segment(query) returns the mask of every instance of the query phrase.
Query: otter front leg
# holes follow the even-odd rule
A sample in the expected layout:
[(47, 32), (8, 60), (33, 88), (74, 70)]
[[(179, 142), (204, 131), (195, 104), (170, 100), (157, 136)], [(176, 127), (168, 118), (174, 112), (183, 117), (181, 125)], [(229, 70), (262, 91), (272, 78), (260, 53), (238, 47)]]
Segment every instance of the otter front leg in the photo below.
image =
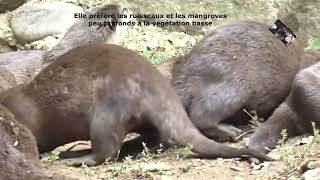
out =
[(127, 117), (118, 114), (120, 110), (112, 112), (112, 109), (106, 109), (105, 112), (101, 111), (100, 108), (97, 108), (93, 119), (90, 126), (90, 132), (92, 148), (92, 151), (84, 156), (62, 160), (62, 164), (63, 163), (70, 166), (80, 166), (84, 164), (88, 166), (95, 166), (103, 163), (106, 159), (110, 158), (111, 159), (115, 159), (118, 155), (120, 150), (121, 144), (125, 136), (126, 132), (124, 131), (125, 127), (121, 125), (126, 121), (123, 119), (118, 119), (115, 117)]
[(248, 144), (249, 149), (254, 149), (260, 152), (267, 153), (269, 150), (274, 148), (278, 143), (279, 139), (281, 139), (281, 133), (283, 129), (287, 130), (287, 133), (288, 137), (291, 137), (299, 134), (300, 133), (296, 126), (295, 121), (300, 118), (287, 104), (286, 102), (283, 102), (273, 113), (269, 119), (258, 127), (250, 138), (249, 145)]

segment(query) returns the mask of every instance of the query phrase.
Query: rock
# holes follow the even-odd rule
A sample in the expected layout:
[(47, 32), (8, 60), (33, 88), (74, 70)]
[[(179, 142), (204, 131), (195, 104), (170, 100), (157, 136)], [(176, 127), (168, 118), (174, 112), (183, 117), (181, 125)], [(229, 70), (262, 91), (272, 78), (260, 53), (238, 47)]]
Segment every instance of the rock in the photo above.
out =
[(29, 159), (34, 159), (38, 158), (38, 154), (35, 137), (32, 135), (31, 131), (24, 126), (22, 124), (15, 120), (14, 115), (6, 108), (0, 104), (0, 119), (1, 117), (0, 128), (1, 128), (3, 132), (4, 130), (8, 136), (9, 144), (13, 145), (17, 142), (19, 143), (14, 147), (16, 148), (21, 152), (23, 152), (25, 156)]
[(0, 39), (0, 53), (5, 53), (6, 52), (13, 51), (11, 47), (4, 41)]
[(16, 45), (16, 43), (17, 43), (12, 31), (9, 21), (10, 17), (9, 13), (5, 14), (0, 14), (0, 39), (6, 44), (10, 45), (12, 47)]
[(74, 13), (78, 13), (83, 12), (82, 8), (75, 5), (69, 3), (57, 2), (44, 2), (46, 3), (34, 4), (27, 4), (17, 9), (10, 20), (10, 24), (12, 28), (13, 32), (16, 37), (18, 41), (27, 42), (35, 41), (46, 37), (51, 35), (63, 33), (78, 19), (74, 19)]
[(0, 92), (1, 92), (19, 84), (29, 81), (43, 68), (43, 63), (42, 65), (43, 57), (45, 52), (44, 51), (36, 50), (23, 50), (21, 51), (11, 52), (0, 54)]
[(310, 161), (307, 166), (307, 168), (311, 169), (320, 168), (320, 161)]
[[(38, 156), (36, 145), (36, 141), (30, 130), (23, 125), (16, 121), (13, 114), (3, 106), (0, 103), (0, 169), (0, 179), (12, 180), (21, 179), (23, 176), (23, 179), (40, 179), (61, 180), (72, 179), (60, 175), (51, 173), (43, 168), (41, 168), (37, 160)], [(15, 148), (13, 145), (15, 141), (21, 142)]]
[(320, 180), (320, 168), (316, 168), (316, 169), (306, 171), (301, 177), (302, 180)]
[(25, 0), (0, 0), (0, 13), (2, 13), (6, 11), (10, 11), (15, 9), (17, 8), (24, 3), (25, 3)]

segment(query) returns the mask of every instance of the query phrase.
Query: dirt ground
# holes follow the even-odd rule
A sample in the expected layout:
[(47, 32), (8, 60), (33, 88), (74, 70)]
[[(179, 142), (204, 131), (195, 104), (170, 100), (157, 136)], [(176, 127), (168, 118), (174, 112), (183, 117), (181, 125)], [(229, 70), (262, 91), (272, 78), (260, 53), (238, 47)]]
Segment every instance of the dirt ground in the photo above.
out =
[[(276, 161), (263, 163), (259, 165), (251, 164), (247, 160), (231, 159), (213, 159), (209, 160), (190, 157), (190, 151), (186, 148), (173, 148), (162, 152), (150, 153), (148, 149), (143, 150), (137, 157), (127, 157), (124, 161), (118, 162), (108, 162), (96, 167), (91, 167), (83, 166), (78, 168), (65, 166), (55, 159), (55, 153), (59, 150), (69, 148), (72, 144), (67, 145), (54, 151), (54, 153), (46, 154), (42, 161), (42, 165), (46, 168), (74, 178), (84, 180), (107, 179), (162, 179), (164, 180), (179, 179), (189, 180), (194, 179), (240, 180), (267, 179), (300, 179), (300, 176), (310, 163), (316, 163), (320, 164), (320, 153), (316, 151), (320, 146), (319, 142), (311, 142), (312, 136), (308, 138), (304, 137), (299, 137), (291, 140), (287, 143), (276, 149), (269, 154), (272, 158), (279, 159)], [(80, 142), (81, 144), (76, 146), (75, 150), (90, 148), (89, 142)], [(238, 143), (229, 145), (236, 146), (244, 145), (247, 138)]]

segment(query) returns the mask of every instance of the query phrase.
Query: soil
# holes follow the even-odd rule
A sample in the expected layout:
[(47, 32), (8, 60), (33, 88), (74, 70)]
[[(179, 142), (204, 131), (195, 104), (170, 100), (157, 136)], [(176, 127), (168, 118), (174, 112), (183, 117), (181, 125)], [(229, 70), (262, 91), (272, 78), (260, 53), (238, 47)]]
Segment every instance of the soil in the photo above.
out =
[[(310, 143), (305, 137), (298, 137), (291, 140), (282, 147), (275, 150), (268, 154), (275, 159), (284, 159), (271, 162), (265, 162), (259, 165), (251, 164), (247, 160), (231, 159), (202, 159), (191, 157), (188, 148), (172, 148), (163, 152), (153, 153), (147, 153), (144, 151), (137, 157), (128, 157), (123, 161), (119, 162), (107, 162), (99, 166), (93, 167), (82, 166), (78, 168), (65, 166), (58, 161), (42, 161), (42, 165), (46, 168), (64, 175), (83, 180), (108, 179), (162, 179), (166, 180), (177, 179), (202, 179), (244, 180), (259, 179), (299, 179), (304, 170), (309, 162), (318, 161), (320, 154), (315, 150), (320, 147), (320, 143), (315, 143), (310, 146), (310, 152), (302, 159), (296, 151), (303, 152)], [(75, 142), (56, 149), (55, 151), (65, 150), (76, 144), (74, 150), (90, 148), (90, 142)], [(233, 146), (242, 146), (249, 139), (246, 138), (237, 144), (229, 144)], [(50, 153), (44, 156), (50, 158)]]

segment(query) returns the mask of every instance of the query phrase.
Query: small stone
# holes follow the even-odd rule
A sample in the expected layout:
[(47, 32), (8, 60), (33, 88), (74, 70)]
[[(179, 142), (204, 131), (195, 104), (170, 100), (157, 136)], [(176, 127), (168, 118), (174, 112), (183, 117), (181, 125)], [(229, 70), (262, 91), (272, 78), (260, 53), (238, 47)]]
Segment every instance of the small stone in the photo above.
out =
[(237, 176), (233, 179), (236, 180), (245, 180), (245, 178)]
[(251, 168), (254, 170), (258, 170), (262, 169), (263, 165), (261, 164), (257, 164), (259, 165), (255, 165)]
[(320, 168), (316, 168), (316, 169), (306, 171), (302, 176), (301, 179), (304, 180), (320, 180)]
[(307, 136), (309, 137), (305, 137), (300, 140), (293, 145), (297, 146), (306, 144), (310, 144), (312, 141), (314, 137), (315, 136)]
[(298, 180), (298, 178), (294, 176), (290, 176), (287, 180)]
[(309, 169), (313, 169), (320, 168), (320, 161), (312, 161), (310, 162), (309, 162), (307, 166)]
[(257, 170), (253, 170), (255, 171), (251, 171), (251, 175), (259, 175), (261, 172)]
[(235, 166), (231, 166), (230, 169), (236, 171), (243, 171), (243, 168), (242, 168)]

